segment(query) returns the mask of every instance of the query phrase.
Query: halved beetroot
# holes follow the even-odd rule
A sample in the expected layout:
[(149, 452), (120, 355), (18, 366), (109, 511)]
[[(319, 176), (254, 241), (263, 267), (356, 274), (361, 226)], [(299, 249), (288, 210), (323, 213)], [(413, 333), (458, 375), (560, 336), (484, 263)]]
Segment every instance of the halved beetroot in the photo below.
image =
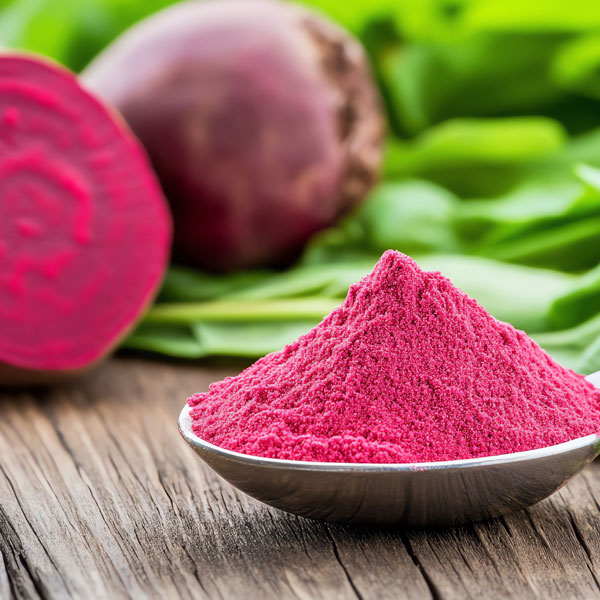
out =
[(0, 364), (0, 382), (51, 380), (65, 372), (82, 369), (106, 355), (126, 333), (152, 299), (160, 283), (168, 261), (171, 233), (170, 217), (164, 197), (140, 145), (121, 120), (80, 85), (73, 74), (55, 65), (27, 55), (0, 55)]

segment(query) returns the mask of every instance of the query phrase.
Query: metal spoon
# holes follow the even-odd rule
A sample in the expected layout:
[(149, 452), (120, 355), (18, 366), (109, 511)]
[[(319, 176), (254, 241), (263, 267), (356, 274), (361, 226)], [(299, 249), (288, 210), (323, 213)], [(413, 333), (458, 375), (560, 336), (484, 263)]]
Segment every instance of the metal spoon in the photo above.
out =
[[(533, 505), (556, 491), (600, 453), (600, 432), (557, 445), (528, 451), (482, 458), (428, 463), (400, 464), (325, 463), (272, 459), (246, 455), (220, 448), (197, 437), (191, 429), (190, 408), (186, 405), (179, 416), (179, 429), (182, 436), (201, 458), (228, 482), (254, 498), (282, 510), (305, 517), (336, 522), (359, 523), (413, 527), (453, 525), (497, 516)], [(588, 380), (600, 388), (600, 371), (589, 376)]]

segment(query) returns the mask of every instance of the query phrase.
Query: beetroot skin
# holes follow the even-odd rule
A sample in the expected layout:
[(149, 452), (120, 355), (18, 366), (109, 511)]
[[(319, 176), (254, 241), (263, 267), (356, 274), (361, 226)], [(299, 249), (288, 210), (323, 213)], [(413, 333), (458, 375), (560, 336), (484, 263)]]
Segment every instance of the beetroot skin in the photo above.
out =
[(63, 373), (81, 369), (107, 354), (126, 333), (155, 294), (167, 265), (171, 233), (168, 207), (140, 145), (122, 123), (80, 85), (72, 74), (48, 62), (25, 56), (7, 55), (0, 57), (0, 364), (0, 379), (5, 382), (52, 380)]
[(330, 224), (362, 199), (374, 180), (380, 160), (383, 122), (375, 89), (362, 48), (346, 32), (298, 6), (264, 0), (223, 0), (181, 3), (167, 9), (131, 29), (89, 66), (82, 76), (86, 84), (120, 110), (149, 153), (173, 210), (175, 230), (174, 250), (178, 259), (200, 267), (220, 271), (264, 265), (282, 265), (295, 258), (311, 234)]

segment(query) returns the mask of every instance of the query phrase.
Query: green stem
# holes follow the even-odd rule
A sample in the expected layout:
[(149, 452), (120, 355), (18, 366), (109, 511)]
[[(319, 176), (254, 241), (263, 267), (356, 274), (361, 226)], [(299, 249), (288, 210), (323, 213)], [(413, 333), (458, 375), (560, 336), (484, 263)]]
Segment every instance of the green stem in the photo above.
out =
[(199, 322), (211, 322), (218, 321), (237, 322), (258, 320), (273, 321), (283, 321), (293, 319), (321, 319), (339, 305), (339, 301), (324, 298), (312, 297), (306, 297), (295, 299), (266, 300), (256, 301), (231, 301), (227, 300), (201, 303), (160, 303), (151, 308), (145, 317), (145, 321), (151, 323), (168, 323), (189, 324)]

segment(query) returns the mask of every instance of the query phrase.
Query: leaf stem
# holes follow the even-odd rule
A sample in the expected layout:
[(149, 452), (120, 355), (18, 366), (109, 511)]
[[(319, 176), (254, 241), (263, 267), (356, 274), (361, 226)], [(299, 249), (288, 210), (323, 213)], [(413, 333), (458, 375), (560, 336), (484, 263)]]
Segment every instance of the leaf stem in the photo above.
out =
[(145, 317), (145, 322), (152, 323), (168, 323), (189, 324), (198, 322), (225, 321), (231, 322), (254, 321), (283, 321), (293, 319), (321, 319), (339, 305), (339, 301), (325, 298), (313, 297), (306, 297), (295, 299), (266, 300), (256, 301), (238, 301), (228, 300), (198, 303), (159, 303), (149, 310)]

